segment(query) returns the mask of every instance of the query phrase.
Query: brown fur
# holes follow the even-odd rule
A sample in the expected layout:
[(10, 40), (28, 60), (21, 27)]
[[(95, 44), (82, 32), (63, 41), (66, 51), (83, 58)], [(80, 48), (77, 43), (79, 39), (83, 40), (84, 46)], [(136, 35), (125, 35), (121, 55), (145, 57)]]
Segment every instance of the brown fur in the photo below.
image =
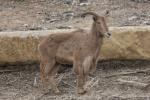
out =
[(87, 75), (91, 72), (89, 71), (92, 70), (94, 71), (96, 68), (97, 61), (101, 46), (103, 42), (103, 37), (106, 35), (110, 35), (108, 32), (108, 28), (105, 21), (105, 17), (100, 16), (92, 12), (88, 12), (81, 15), (84, 17), (87, 15), (93, 15), (93, 24), (90, 32), (87, 32), (81, 29), (79, 30), (68, 33), (52, 34), (50, 35), (42, 41), (39, 45), (39, 51), (41, 64), (40, 65), (41, 70), (41, 74), (43, 82), (45, 82), (45, 79), (48, 78), (52, 89), (56, 94), (60, 93), (59, 89), (57, 87), (54, 77), (57, 72), (58, 68), (57, 64), (73, 64), (73, 68), (75, 73), (76, 73), (77, 79), (77, 92), (80, 94), (86, 93), (83, 87), (85, 84), (86, 79)]

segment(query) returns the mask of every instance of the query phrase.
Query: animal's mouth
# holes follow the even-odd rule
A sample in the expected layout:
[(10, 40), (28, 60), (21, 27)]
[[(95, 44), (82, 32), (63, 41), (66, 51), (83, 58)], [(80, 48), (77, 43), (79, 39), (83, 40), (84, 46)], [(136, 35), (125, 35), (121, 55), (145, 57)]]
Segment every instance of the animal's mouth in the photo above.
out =
[(105, 32), (105, 36), (108, 38), (112, 37), (111, 36), (111, 33), (107, 32), (106, 34)]

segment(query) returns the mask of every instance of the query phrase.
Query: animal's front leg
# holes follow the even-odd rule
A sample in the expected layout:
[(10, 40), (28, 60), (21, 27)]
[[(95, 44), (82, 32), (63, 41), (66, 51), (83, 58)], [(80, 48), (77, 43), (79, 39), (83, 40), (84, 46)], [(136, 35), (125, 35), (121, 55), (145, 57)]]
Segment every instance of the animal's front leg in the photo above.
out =
[(56, 74), (59, 68), (58, 64), (55, 64), (55, 65), (51, 70), (49, 73), (49, 83), (50, 81), (51, 88), (55, 94), (61, 94), (61, 93), (57, 86), (58, 85), (54, 77), (55, 77)]
[(60, 95), (58, 94), (62, 94), (61, 93), (57, 86), (57, 83), (54, 77), (56, 76), (50, 76), (50, 82), (51, 88), (55, 94)]
[(93, 74), (96, 70), (97, 62), (93, 61), (92, 65), (90, 67), (90, 72), (88, 73)]
[(79, 94), (83, 94), (87, 92), (84, 90), (85, 81), (85, 77), (84, 70), (81, 58), (80, 57), (79, 52), (76, 52), (74, 55), (73, 69), (76, 75), (77, 79), (77, 93)]
[(85, 77), (83, 72), (83, 68), (81, 68), (80, 64), (74, 63), (74, 64), (73, 68), (77, 78), (77, 93), (79, 94), (83, 94), (87, 91), (84, 90), (85, 81)]
[(78, 94), (85, 94), (86, 92), (85, 88), (84, 90), (85, 80), (85, 76), (83, 75), (77, 75), (77, 90)]

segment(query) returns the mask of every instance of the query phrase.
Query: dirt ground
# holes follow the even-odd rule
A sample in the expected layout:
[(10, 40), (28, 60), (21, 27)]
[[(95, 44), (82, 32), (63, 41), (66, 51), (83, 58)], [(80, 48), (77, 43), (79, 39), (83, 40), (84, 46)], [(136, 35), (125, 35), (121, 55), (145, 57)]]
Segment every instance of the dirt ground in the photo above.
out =
[[(86, 5), (72, 5), (67, 3), (67, 1), (74, 1), (72, 0), (0, 0), (0, 31), (6, 31), (25, 30), (23, 31), (30, 30), (46, 30), (51, 29), (70, 28), (74, 28), (89, 27), (91, 22), (91, 17), (88, 18), (84, 20), (80, 18), (80, 14), (87, 11), (93, 11), (101, 15), (103, 15), (103, 14), (105, 10), (109, 10), (110, 11), (109, 26), (116, 26), (137, 25), (150, 25), (150, 5), (149, 7), (150, 1), (148, 0), (88, 0), (90, 4)], [(145, 1), (146, 2), (141, 2), (141, 1)]]
[(150, 84), (150, 61), (148, 60), (106, 60), (104, 61), (100, 61), (98, 64), (97, 70), (94, 74), (89, 76), (88, 81), (86, 86), (88, 91), (85, 95), (81, 96), (76, 94), (75, 88), (76, 86), (76, 79), (71, 66), (62, 65), (63, 71), (56, 76), (56, 78), (59, 82), (58, 86), (61, 91), (62, 91), (62, 95), (57, 96), (52, 93), (50, 89), (46, 94), (42, 94), (40, 91), (39, 68), (38, 64), (29, 65), (21, 66), (9, 66), (1, 67), (0, 69), (4, 71), (0, 71), (0, 100), (150, 100), (150, 86), (147, 84)]
[[(39, 64), (23, 65), (18, 65), (0, 66), (0, 100), (150, 100), (150, 86), (147, 84), (150, 84), (150, 60), (107, 60), (103, 61), (99, 61), (96, 72), (88, 77), (87, 88), (88, 92), (83, 96), (77, 95), (75, 91), (76, 85), (76, 79), (71, 66), (66, 65), (62, 65), (63, 71), (56, 75), (59, 82), (58, 86), (62, 92), (62, 95), (57, 96), (53, 94), (50, 89), (47, 94), (42, 94), (39, 88), (41, 83), (39, 76)], [(68, 0), (0, 0), (0, 31), (12, 31), (21, 30), (19, 31), (38, 30), (61, 29), (88, 27), (91, 25), (91, 17), (86, 18), (84, 20), (80, 18), (80, 14), (86, 11), (93, 11), (99, 14), (103, 15), (105, 10), (110, 10), (109, 26), (143, 25), (150, 25), (150, 0), (145, 0), (145, 2), (141, 2), (141, 0), (89, 0), (90, 3), (87, 5), (72, 5), (64, 2)]]

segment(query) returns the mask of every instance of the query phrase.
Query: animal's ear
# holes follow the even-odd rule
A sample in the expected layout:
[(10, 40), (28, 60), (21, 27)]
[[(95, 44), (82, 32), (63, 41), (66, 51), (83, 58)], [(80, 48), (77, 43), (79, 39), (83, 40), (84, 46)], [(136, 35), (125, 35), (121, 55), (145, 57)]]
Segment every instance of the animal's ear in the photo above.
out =
[(97, 17), (93, 16), (93, 21), (97, 22), (95, 21), (97, 21)]
[(105, 17), (109, 17), (110, 15), (109, 10), (106, 10), (105, 15)]

